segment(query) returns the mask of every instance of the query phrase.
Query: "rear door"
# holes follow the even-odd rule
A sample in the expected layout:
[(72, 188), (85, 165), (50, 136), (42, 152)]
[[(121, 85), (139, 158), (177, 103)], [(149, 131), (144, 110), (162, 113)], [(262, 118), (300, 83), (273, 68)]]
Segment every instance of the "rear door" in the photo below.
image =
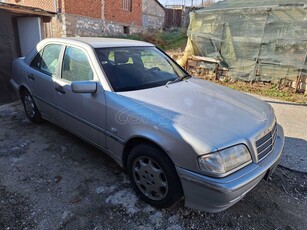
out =
[[(91, 60), (86, 51), (79, 47), (67, 46), (65, 49), (61, 66), (61, 72), (59, 77), (54, 80), (54, 90), (55, 104), (58, 109), (56, 116), (56, 122), (67, 129), (94, 144), (104, 148), (106, 145), (105, 129), (106, 103), (104, 91), (99, 81), (92, 62), (96, 60)], [(96, 81), (98, 86), (96, 93), (73, 93), (71, 87), (71, 83), (77, 81)]]
[(37, 54), (30, 64), (26, 72), (27, 72), (28, 83), (32, 94), (37, 105), (42, 114), (47, 117), (51, 117), (55, 110), (53, 106), (54, 102), (54, 86), (53, 79), (59, 76), (60, 71), (59, 60), (62, 51), (63, 53), (64, 46), (57, 44), (48, 44)]

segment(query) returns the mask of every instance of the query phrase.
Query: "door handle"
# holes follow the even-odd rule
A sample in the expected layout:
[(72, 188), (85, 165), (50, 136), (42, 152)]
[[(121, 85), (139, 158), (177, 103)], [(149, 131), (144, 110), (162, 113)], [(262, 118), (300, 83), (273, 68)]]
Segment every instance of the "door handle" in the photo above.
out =
[(30, 80), (35, 80), (35, 78), (33, 74), (29, 74), (28, 77)]
[(59, 86), (54, 88), (56, 89), (55, 90), (61, 94), (65, 94), (65, 92), (63, 88), (64, 87)]

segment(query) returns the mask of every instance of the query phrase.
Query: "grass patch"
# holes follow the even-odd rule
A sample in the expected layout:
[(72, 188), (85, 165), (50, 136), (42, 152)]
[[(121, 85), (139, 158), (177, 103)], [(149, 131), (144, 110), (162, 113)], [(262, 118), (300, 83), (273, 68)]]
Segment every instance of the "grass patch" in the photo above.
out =
[(150, 33), (138, 34), (131, 35), (120, 37), (121, 38), (144, 41), (151, 43), (155, 45), (161, 49), (165, 51), (181, 48), (179, 49), (184, 50), (185, 47), (187, 42), (187, 34), (185, 29), (177, 28), (178, 29), (174, 29), (166, 31)]
[(218, 81), (219, 84), (226, 86), (233, 89), (245, 92), (256, 94), (267, 97), (274, 98), (286, 101), (299, 103), (306, 104), (307, 104), (307, 95), (302, 93), (295, 93), (295, 89), (287, 87), (280, 89), (278, 89), (278, 85), (277, 84), (263, 83), (255, 83), (251, 85), (250, 83), (244, 82), (224, 82)]
[(182, 29), (177, 29), (179, 30), (174, 30), (167, 33), (165, 32), (160, 34), (160, 38), (164, 41), (165, 41), (165, 45), (162, 47), (161, 48), (166, 51), (168, 50), (181, 48), (179, 49), (184, 50), (187, 43), (187, 34), (186, 30)]

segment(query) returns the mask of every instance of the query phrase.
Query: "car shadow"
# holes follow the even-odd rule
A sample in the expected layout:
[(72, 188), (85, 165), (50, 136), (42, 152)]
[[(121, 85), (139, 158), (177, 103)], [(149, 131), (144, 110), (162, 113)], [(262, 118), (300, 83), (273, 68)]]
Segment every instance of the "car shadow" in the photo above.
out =
[(307, 173), (307, 157), (306, 153), (307, 149), (307, 141), (303, 139), (299, 138), (287, 137), (285, 139), (285, 143), (283, 156), (280, 164), (285, 167), (289, 169), (301, 172), (303, 172)]

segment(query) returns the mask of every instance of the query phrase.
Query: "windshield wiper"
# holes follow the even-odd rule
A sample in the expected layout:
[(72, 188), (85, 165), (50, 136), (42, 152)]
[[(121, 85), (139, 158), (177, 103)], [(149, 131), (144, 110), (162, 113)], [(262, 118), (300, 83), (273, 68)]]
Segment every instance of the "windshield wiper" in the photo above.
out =
[(186, 79), (192, 78), (191, 77), (191, 76), (187, 74), (188, 75), (185, 75), (181, 77), (175, 79), (171, 81), (168, 81), (166, 84), (166, 86), (170, 84), (171, 84), (182, 81)]

